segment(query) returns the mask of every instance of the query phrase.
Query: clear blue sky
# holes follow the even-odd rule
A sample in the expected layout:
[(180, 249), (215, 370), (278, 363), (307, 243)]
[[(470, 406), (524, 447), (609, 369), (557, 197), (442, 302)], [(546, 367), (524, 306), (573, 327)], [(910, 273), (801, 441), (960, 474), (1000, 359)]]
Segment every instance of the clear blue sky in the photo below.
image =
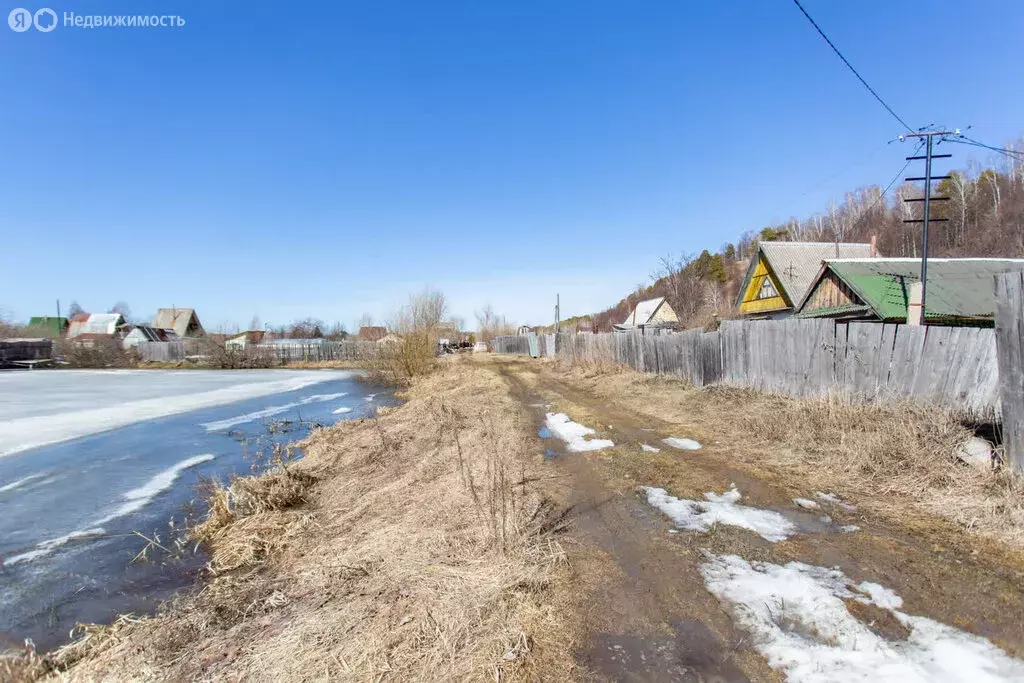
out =
[[(184, 28), (73, 28), (16, 33), (0, 25), (0, 305), (17, 319), (53, 311), (55, 297), (99, 312), (124, 299), (138, 316), (169, 305), (196, 307), (207, 327), (247, 323), (254, 313), (274, 324), (309, 315), (351, 324), (365, 310), (381, 319), (411, 291), (428, 283), (447, 292), (455, 313), (467, 318), (488, 301), (515, 321), (548, 322), (557, 291), (566, 316), (609, 306), (648, 276), (664, 253), (714, 249), (747, 230), (821, 209), (848, 188), (889, 181), (909, 152), (906, 145), (884, 145), (900, 128), (858, 83), (789, 0), (717, 2), (565, 0), (423, 1), (372, 0), (294, 3), (124, 1), (52, 5), (57, 14), (178, 14), (186, 19)], [(805, 5), (864, 76), (910, 124), (973, 125), (973, 137), (1000, 145), (1024, 133), (1024, 93), (1019, 87), (1024, 3), (995, 0), (968, 3), (865, 0), (806, 0)], [(965, 162), (973, 148), (956, 147), (957, 162)]]

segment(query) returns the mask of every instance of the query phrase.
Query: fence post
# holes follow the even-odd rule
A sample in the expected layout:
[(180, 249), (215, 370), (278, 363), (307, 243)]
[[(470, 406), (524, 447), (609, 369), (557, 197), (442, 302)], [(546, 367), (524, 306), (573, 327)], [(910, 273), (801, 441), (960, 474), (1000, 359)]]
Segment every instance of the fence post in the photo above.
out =
[(1020, 272), (999, 274), (995, 276), (996, 307), (995, 326), (998, 370), (1003, 421), (1003, 429), (1006, 458), (1011, 468), (1017, 472), (1024, 472), (1024, 346), (1021, 341), (1024, 336), (1024, 281)]

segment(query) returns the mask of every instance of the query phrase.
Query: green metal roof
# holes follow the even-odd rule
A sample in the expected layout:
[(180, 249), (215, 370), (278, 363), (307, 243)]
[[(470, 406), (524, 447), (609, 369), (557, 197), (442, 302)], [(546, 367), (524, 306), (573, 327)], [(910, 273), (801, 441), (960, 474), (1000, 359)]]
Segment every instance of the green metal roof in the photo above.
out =
[[(928, 260), (926, 303), (926, 319), (956, 321), (991, 321), (994, 317), (994, 274), (1011, 271), (1024, 271), (1024, 259), (957, 259), (935, 258)], [(920, 259), (909, 258), (829, 260), (825, 262), (816, 284), (829, 269), (841, 280), (882, 320), (906, 320), (910, 285), (920, 280)], [(805, 313), (806, 317), (830, 315), (823, 310)]]
[(69, 323), (67, 319), (63, 317), (55, 317), (40, 316), (30, 318), (28, 327), (45, 331), (48, 335), (59, 336), (67, 329)]

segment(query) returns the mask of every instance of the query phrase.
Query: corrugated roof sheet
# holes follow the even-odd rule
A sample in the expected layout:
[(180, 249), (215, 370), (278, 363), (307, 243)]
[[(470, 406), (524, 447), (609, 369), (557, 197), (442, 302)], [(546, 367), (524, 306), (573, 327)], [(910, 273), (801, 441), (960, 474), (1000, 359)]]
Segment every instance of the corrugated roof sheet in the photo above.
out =
[(125, 321), (122, 315), (117, 313), (107, 314), (88, 314), (83, 321), (81, 316), (74, 316), (68, 330), (68, 337), (77, 337), (85, 334), (110, 336), (115, 334), (120, 326), (124, 325)]
[(623, 324), (634, 325), (646, 325), (655, 314), (658, 308), (664, 301), (664, 297), (659, 297), (639, 302), (626, 318)]
[[(758, 248), (784, 290), (784, 295), (794, 307), (801, 302), (813, 284), (824, 259), (871, 257), (871, 245), (867, 243), (803, 242), (761, 242)], [(745, 291), (751, 273), (756, 265), (756, 258), (740, 291)]]
[[(926, 319), (944, 319), (985, 321), (994, 319), (995, 302), (993, 278), (995, 274), (1011, 271), (1024, 271), (1024, 259), (963, 259), (929, 258), (928, 263), (928, 279), (926, 297)], [(917, 258), (829, 259), (820, 270), (822, 276), (828, 268), (852, 289), (882, 320), (906, 320), (910, 284), (920, 281), (921, 260)]]
[(158, 310), (151, 326), (163, 329), (172, 329), (180, 337), (187, 337), (191, 320), (195, 316), (195, 323), (198, 328), (198, 334), (205, 334), (194, 309), (190, 308), (176, 308), (162, 308)]

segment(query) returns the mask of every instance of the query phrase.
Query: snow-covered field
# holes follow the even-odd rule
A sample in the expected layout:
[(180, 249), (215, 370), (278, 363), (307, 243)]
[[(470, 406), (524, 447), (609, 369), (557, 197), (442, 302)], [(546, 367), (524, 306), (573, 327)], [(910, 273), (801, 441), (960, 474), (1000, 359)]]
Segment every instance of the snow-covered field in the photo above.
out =
[(299, 371), (277, 370), (225, 371), (124, 370), (108, 371), (74, 371), (0, 372), (0, 457), (37, 447), (106, 431), (142, 421), (299, 389), (314, 384), (351, 377), (354, 373), (349, 371)]

